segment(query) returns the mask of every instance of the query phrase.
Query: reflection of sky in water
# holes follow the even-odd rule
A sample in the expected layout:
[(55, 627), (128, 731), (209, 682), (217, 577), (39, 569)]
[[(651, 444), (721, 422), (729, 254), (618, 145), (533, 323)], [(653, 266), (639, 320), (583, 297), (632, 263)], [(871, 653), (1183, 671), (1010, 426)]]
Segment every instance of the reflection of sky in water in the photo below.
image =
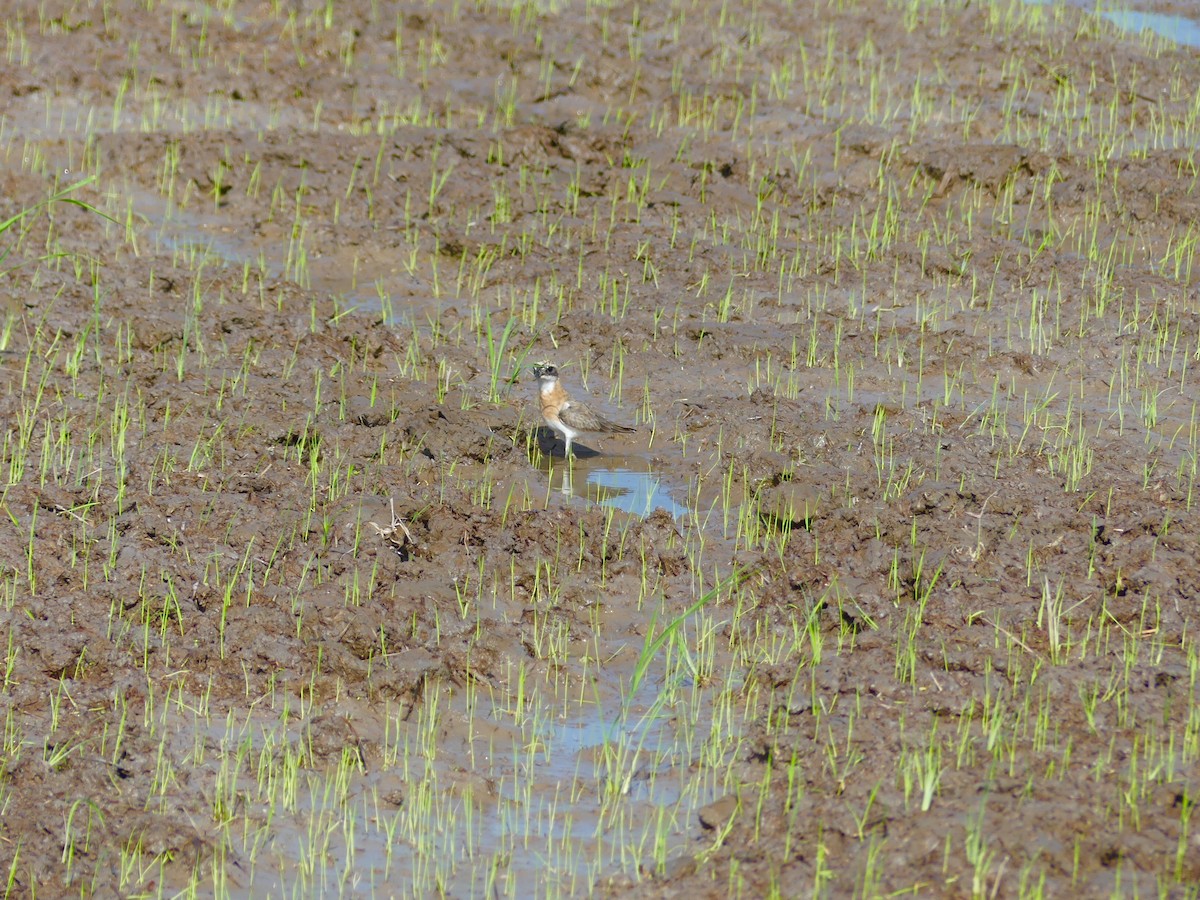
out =
[(664, 509), (676, 518), (685, 517), (690, 510), (675, 502), (662, 488), (659, 480), (650, 473), (620, 468), (613, 469), (597, 468), (589, 472), (587, 477), (588, 497), (604, 505), (614, 507), (641, 517), (648, 516), (657, 509)]
[[(204, 258), (210, 257), (227, 266), (238, 267), (249, 264), (252, 269), (272, 278), (289, 278), (286, 261), (280, 258), (278, 252), (270, 253), (261, 248), (256, 254), (252, 243), (225, 228), (219, 219), (171, 208), (159, 198), (145, 190), (134, 193), (135, 212), (157, 228), (155, 234), (160, 248), (186, 255), (198, 255)], [(309, 269), (307, 286), (327, 293), (355, 309), (381, 314), (386, 325), (409, 325), (413, 319), (409, 311), (390, 301), (385, 304), (386, 286), (379, 281), (362, 287), (352, 287), (343, 279), (330, 279)]]
[[(601, 704), (584, 703), (566, 716), (531, 717), (522, 729), (522, 746), (534, 745), (545, 749), (537, 760), (536, 776), (539, 780), (568, 782), (573, 778), (582, 777), (593, 783), (595, 776), (602, 774), (596, 764), (600, 757), (596, 752), (608, 746), (623, 747), (640, 746), (645, 752), (643, 771), (656, 767), (660, 757), (669, 758), (686, 752), (674, 740), (675, 734), (669, 713), (655, 706), (655, 699), (664, 688), (660, 679), (648, 678), (639, 689), (635, 699), (606, 710)], [(642, 784), (635, 796), (644, 799), (652, 798), (658, 803), (677, 802), (680, 798), (679, 785), (657, 782), (652, 792), (648, 784)], [(582, 800), (576, 808), (577, 820), (588, 813), (589, 800)], [(493, 712), (492, 717), (498, 726), (504, 723), (506, 714)], [(505, 758), (503, 753), (489, 759), (495, 765), (504, 764)], [(491, 773), (499, 780), (504, 773), (501, 767)]]
[(1120, 27), (1135, 32), (1148, 30), (1172, 40), (1181, 45), (1192, 47), (1200, 47), (1200, 22), (1180, 16), (1133, 10), (1111, 10), (1100, 13), (1103, 17)]
[[(1182, 16), (1148, 12), (1132, 9), (1111, 9), (1097, 11), (1100, 16), (1121, 28), (1136, 33), (1148, 30), (1184, 46), (1200, 47), (1200, 21)], [(1031, 5), (1048, 6), (1053, 4), (1054, 0), (1025, 0)], [(1087, 9), (1092, 8), (1088, 3), (1074, 2), (1069, 5)]]
[[(679, 777), (696, 762), (696, 748), (682, 737), (672, 704), (658, 703), (666, 684), (652, 676), (645, 679), (636, 694), (607, 708), (598, 703), (569, 704), (567, 715), (526, 716), (513, 737), (511, 753), (484, 728), (475, 736), (475, 772), (495, 786), (495, 815), (478, 816), (478, 840), (484, 856), (539, 836), (545, 853), (547, 836), (555, 838), (551, 845), (596, 847), (596, 853), (549, 850), (547, 856), (532, 852), (512, 857), (508, 890), (494, 893), (515, 896), (542, 896), (578, 893), (578, 885), (594, 883), (598, 875), (618, 871), (628, 833), (655, 834), (668, 858), (683, 854), (690, 843), (695, 811), (721, 794), (718, 784)], [(488, 713), (481, 707), (479, 713), (504, 732), (512, 728), (512, 713), (503, 703)], [(688, 708), (696, 729), (711, 729), (715, 718), (710, 703)], [(450, 891), (451, 896), (471, 896), (471, 860), (464, 860), (458, 883), (469, 890)], [(619, 793), (620, 828), (609, 828), (608, 794)]]

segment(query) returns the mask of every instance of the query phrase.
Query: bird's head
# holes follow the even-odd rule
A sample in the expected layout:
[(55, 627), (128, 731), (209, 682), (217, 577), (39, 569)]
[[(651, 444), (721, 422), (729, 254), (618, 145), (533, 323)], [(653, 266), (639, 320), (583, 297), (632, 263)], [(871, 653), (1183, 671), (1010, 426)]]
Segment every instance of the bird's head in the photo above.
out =
[(531, 370), (535, 378), (544, 383), (555, 381), (558, 377), (558, 371), (556, 366), (548, 363), (540, 363), (533, 366)]

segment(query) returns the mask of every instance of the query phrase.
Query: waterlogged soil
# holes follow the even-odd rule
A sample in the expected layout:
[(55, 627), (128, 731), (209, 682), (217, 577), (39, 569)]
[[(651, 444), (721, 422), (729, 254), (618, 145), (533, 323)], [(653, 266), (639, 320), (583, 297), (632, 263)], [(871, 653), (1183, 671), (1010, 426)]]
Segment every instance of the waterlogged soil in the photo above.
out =
[[(1200, 834), (1188, 823), (1197, 795), (1197, 363), (1195, 54), (1071, 9), (1000, 4), (491, 4), (26, 2), (10, 3), (0, 76), (0, 220), (29, 211), (3, 233), (2, 315), (4, 744), (0, 764), (0, 867), (10, 896), (537, 894), (691, 895), (1192, 895), (1200, 878)], [(589, 437), (571, 467), (538, 416), (528, 365), (545, 360), (635, 434)], [(38, 203), (87, 177), (64, 201)]]

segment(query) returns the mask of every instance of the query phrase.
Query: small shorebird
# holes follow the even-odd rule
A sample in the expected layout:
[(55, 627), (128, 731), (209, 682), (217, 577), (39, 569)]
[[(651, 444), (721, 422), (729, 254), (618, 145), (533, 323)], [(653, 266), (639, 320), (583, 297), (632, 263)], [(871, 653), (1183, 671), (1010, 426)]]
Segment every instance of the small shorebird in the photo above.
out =
[(637, 429), (611, 421), (595, 411), (585, 402), (571, 398), (560, 382), (557, 367), (544, 363), (532, 367), (532, 373), (538, 380), (540, 409), (545, 422), (565, 440), (564, 456), (571, 456), (572, 441), (584, 432), (630, 433)]

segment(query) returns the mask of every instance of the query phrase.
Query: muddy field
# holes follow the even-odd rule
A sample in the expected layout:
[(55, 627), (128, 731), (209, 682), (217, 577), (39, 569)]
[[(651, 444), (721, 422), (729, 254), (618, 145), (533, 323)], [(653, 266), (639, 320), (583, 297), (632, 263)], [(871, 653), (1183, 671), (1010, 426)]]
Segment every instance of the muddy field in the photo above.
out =
[[(1119, 18), (1070, 7), (998, 2), (385, 3), (384, 0), (12, 0), (0, 38), (0, 870), (9, 896), (1198, 896), (1200, 832), (1189, 822), (1200, 790), (1200, 55)], [(586, 437), (571, 461), (541, 421), (530, 366), (557, 363), (569, 388), (635, 433)], [(1190, 6), (1131, 23), (1164, 29)]]

